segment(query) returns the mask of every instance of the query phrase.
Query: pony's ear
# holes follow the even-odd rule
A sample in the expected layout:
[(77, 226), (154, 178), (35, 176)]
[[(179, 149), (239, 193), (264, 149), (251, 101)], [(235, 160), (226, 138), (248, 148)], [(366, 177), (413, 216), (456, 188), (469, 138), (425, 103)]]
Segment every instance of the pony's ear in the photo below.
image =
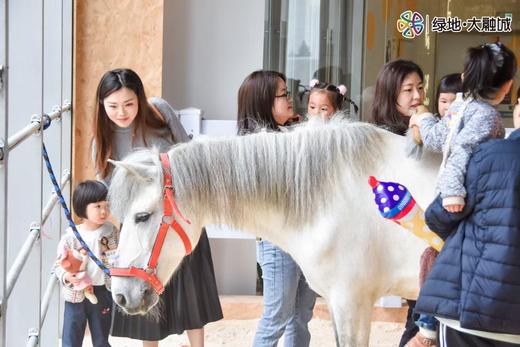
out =
[(108, 158), (108, 162), (117, 167), (124, 169), (134, 176), (140, 180), (147, 182), (152, 181), (154, 176), (153, 167), (141, 164), (132, 164), (122, 161), (116, 161)]

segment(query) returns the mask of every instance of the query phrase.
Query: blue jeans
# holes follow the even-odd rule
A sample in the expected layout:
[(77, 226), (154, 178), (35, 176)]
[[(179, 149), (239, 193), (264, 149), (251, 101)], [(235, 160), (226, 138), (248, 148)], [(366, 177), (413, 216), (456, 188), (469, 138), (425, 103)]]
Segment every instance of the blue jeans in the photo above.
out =
[(93, 304), (85, 298), (81, 303), (77, 303), (65, 302), (62, 338), (62, 347), (81, 347), (83, 344), (84, 335), (87, 322), (88, 321), (93, 347), (110, 347), (108, 339), (111, 323), (112, 298), (110, 293), (103, 284), (103, 286), (94, 286), (94, 293), (98, 300), (98, 304)]
[(437, 331), (437, 320), (432, 316), (424, 314), (420, 314), (419, 319), (415, 322), (418, 327), (433, 331)]
[(308, 323), (312, 318), (316, 295), (308, 285), (302, 272), (291, 256), (269, 242), (265, 241), (257, 241), (257, 260), (262, 269), (263, 285), (263, 296), (264, 310), (258, 325), (253, 344), (254, 347), (276, 347), (280, 338), (285, 332), (285, 347), (305, 347), (310, 345), (310, 334), (308, 330)]

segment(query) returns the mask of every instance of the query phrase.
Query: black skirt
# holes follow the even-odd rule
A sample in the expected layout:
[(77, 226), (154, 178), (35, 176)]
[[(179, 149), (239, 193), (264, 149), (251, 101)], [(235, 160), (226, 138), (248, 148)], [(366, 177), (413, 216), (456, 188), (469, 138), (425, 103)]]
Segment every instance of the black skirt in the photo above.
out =
[(159, 309), (161, 313), (160, 318), (136, 315), (132, 316), (125, 314), (116, 304), (113, 310), (113, 315), (111, 331), (111, 336), (125, 337), (142, 340), (159, 341), (172, 334), (180, 334), (187, 330), (202, 328), (206, 324), (223, 318), (222, 311), (218, 295), (214, 272), (210, 244), (205, 229), (203, 229), (199, 242), (191, 254), (185, 257), (169, 282), (160, 298)]

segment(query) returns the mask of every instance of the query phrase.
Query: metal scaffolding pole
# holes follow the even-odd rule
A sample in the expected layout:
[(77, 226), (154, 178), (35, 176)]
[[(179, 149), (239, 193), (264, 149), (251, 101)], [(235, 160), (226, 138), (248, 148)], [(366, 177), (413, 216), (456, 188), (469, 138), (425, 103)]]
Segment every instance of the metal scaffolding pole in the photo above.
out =
[(28, 258), (33, 247), (35, 242), (39, 239), (41, 230), (39, 223), (32, 223), (30, 227), (29, 235), (23, 245), (20, 251), (8, 273), (7, 277), (5, 301), (8, 299), (17, 280)]
[[(42, 176), (41, 145), (44, 138), (57, 155), (56, 160), (64, 169), (70, 167), (71, 120), (64, 112), (71, 111), (71, 101), (72, 79), (72, 23), (74, 2), (70, 0), (46, 1), (27, 7), (25, 2), (5, 0), (0, 0), (0, 347), (53, 345), (58, 342), (58, 318), (61, 304), (57, 299), (58, 282), (54, 273), (50, 277), (46, 269), (55, 265), (55, 245), (58, 240), (54, 238), (45, 242), (40, 239), (42, 230), (51, 229), (53, 235), (59, 235), (62, 227), (61, 212), (54, 208), (58, 201), (56, 193), (47, 194), (53, 191)], [(71, 180), (71, 173), (64, 170), (59, 186), (68, 191)], [(28, 190), (31, 200), (24, 199)], [(28, 27), (22, 23), (32, 23)]]
[(49, 279), (44, 295), (42, 302), (41, 310), (40, 315), (41, 319), (41, 323), (43, 326), (46, 316), (52, 296), (53, 293), (58, 284), (58, 280), (55, 274), (53, 273), (52, 273)]
[[(1, 1), (0, 10), (0, 27), (2, 27), (0, 41), (0, 164), (4, 154), (3, 148), (8, 135), (8, 76), (7, 67), (9, 62), (8, 47), (9, 30), (8, 19), (8, 1)], [(7, 182), (8, 164), (0, 165), (0, 191), (4, 193), (0, 197), (0, 251), (2, 254), (0, 260), (0, 347), (6, 347), (6, 323), (5, 314), (7, 310), (5, 303), (6, 284), (7, 242), (7, 194), (8, 186)], [(9, 155), (6, 152), (5, 156)]]
[[(45, 225), (45, 223), (50, 215), (55, 205), (58, 200), (58, 195), (54, 192), (53, 192), (51, 197), (44, 208), (42, 212), (42, 225)], [(62, 178), (61, 184), (60, 185), (60, 189), (63, 190), (64, 186), (69, 182), (71, 177), (70, 172), (67, 168), (63, 173)]]
[[(25, 140), (35, 133), (41, 130), (43, 122), (43, 127), (45, 128), (54, 120), (61, 118), (62, 113), (71, 110), (71, 106), (70, 102), (66, 101), (61, 107), (57, 105), (53, 107), (51, 114), (46, 114), (40, 115), (36, 114), (31, 116), (30, 124), (25, 127), (13, 135), (8, 138), (7, 147), (10, 151), (13, 149)], [(3, 148), (0, 148), (0, 160), (3, 160)]]
[[(54, 273), (52, 273), (49, 279), (44, 295), (42, 302), (40, 314), (40, 321), (42, 326), (43, 326), (49, 306), (53, 294), (55, 289), (57, 288), (58, 280)], [(30, 328), (28, 335), (28, 340), (26, 346), (29, 347), (35, 347), (39, 345), (39, 330), (35, 328)]]
[(35, 328), (30, 328), (28, 334), (29, 336), (27, 342), (26, 347), (34, 347), (38, 346), (39, 342), (39, 330)]
[[(15, 260), (7, 276), (6, 294), (6, 298), (9, 298), (12, 290), (22, 270), (35, 242), (39, 238), (41, 229), (40, 225), (36, 223), (32, 223), (30, 229), (30, 233)], [(42, 225), (46, 222), (58, 199), (57, 195), (54, 191), (42, 212)], [(61, 187), (62, 189), (70, 180), (70, 174), (69, 170), (65, 170), (62, 176)]]

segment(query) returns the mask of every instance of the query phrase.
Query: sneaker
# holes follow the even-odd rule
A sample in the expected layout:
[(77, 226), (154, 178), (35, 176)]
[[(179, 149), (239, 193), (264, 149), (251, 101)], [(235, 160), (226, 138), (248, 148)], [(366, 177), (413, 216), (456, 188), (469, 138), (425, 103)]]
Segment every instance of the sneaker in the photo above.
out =
[(428, 338), (423, 335), (419, 332), (404, 346), (407, 347), (436, 347), (436, 340)]

